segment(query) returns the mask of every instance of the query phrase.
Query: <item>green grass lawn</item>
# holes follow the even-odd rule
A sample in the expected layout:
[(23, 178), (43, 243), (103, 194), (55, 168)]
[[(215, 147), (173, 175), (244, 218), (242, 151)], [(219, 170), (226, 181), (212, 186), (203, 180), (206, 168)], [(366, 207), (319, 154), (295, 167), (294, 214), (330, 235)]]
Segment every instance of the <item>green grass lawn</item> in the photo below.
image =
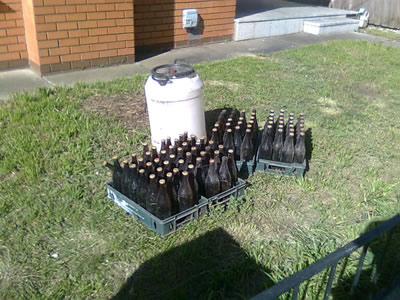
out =
[[(260, 127), (271, 109), (306, 114), (306, 128), (312, 130), (312, 149), (308, 171), (304, 179), (271, 176), (259, 172), (249, 179), (251, 186), (246, 190), (244, 199), (238, 199), (225, 211), (215, 209), (207, 217), (190, 224), (175, 234), (162, 239), (147, 229), (106, 198), (105, 185), (110, 179), (110, 173), (101, 166), (102, 161), (116, 154), (123, 156), (137, 150), (141, 142), (150, 138), (148, 129), (137, 129), (133, 135), (116, 120), (81, 109), (86, 99), (95, 95), (142, 94), (145, 76), (116, 80), (108, 83), (80, 84), (70, 88), (58, 88), (53, 91), (40, 90), (34, 94), (19, 94), (0, 108), (0, 298), (109, 298), (115, 295), (123, 300), (130, 294), (140, 299), (201, 299), (248, 298), (308, 265), (355, 238), (375, 222), (386, 220), (400, 211), (400, 50), (362, 41), (334, 41), (263, 56), (251, 56), (195, 65), (205, 84), (205, 99), (207, 111), (230, 106), (249, 110), (256, 107)], [(333, 299), (346, 299), (343, 293), (357, 262), (355, 254), (348, 261), (341, 280), (333, 290)], [(303, 299), (322, 298), (321, 281), (322, 275), (309, 283)], [(367, 256), (367, 270), (374, 254), (374, 247)], [(400, 260), (398, 252), (389, 261)]]
[(399, 41), (400, 41), (400, 30), (394, 30), (383, 28), (378, 27), (374, 26), (368, 26), (366, 29), (362, 30), (364, 32), (369, 34), (374, 35), (385, 38), (390, 40)]

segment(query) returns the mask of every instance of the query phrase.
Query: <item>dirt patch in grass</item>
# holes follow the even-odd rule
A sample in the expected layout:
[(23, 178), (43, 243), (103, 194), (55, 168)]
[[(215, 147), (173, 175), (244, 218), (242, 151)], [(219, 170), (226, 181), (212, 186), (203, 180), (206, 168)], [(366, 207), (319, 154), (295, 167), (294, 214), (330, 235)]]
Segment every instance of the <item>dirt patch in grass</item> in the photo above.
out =
[(93, 96), (87, 99), (83, 102), (83, 106), (86, 111), (88, 111), (115, 118), (123, 124), (128, 130), (133, 131), (138, 128), (148, 127), (149, 123), (146, 104), (145, 97), (142, 93), (138, 93), (134, 94), (106, 95)]

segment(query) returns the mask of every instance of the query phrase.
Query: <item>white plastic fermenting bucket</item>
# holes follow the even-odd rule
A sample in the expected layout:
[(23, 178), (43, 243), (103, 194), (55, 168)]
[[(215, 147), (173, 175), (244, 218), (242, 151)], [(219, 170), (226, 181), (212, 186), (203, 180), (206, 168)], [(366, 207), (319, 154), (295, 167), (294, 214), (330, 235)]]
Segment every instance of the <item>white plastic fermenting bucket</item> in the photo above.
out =
[(187, 131), (189, 135), (193, 134), (198, 138), (206, 135), (203, 93), (203, 83), (199, 76), (196, 74), (191, 66), (178, 64), (173, 64), (169, 65), (165, 65), (154, 68), (145, 85), (145, 92), (151, 131), (151, 142), (160, 151), (161, 140), (171, 136), (172, 141), (185, 131)]

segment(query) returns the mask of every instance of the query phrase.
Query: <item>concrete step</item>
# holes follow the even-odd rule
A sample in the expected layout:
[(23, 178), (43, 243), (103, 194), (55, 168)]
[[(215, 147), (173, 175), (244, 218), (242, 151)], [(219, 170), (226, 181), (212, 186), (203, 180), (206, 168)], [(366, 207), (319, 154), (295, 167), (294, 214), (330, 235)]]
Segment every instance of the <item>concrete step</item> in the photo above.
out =
[(317, 35), (330, 33), (347, 32), (357, 31), (359, 27), (359, 20), (343, 17), (337, 17), (333, 18), (323, 18), (304, 21), (303, 27), (305, 33)]

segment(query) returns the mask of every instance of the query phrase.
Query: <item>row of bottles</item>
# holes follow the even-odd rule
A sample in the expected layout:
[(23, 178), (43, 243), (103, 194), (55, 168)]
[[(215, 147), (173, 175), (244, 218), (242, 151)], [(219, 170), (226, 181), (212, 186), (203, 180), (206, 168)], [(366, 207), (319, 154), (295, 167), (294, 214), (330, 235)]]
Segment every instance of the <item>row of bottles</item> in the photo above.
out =
[(248, 121), (246, 118), (246, 111), (241, 111), (240, 113), (235, 109), (231, 111), (229, 116), (224, 108), (219, 115), (217, 120), (212, 129), (209, 144), (211, 144), (213, 148), (219, 147), (221, 145), (227, 149), (234, 149), (234, 156), (236, 160), (243, 160), (247, 161), (252, 160), (257, 150), (258, 144), (258, 125), (256, 115), (256, 110), (253, 110)]
[(306, 155), (305, 140), (304, 118), (304, 114), (300, 114), (295, 125), (294, 114), (290, 113), (287, 122), (285, 123), (284, 110), (280, 110), (279, 115), (275, 121), (275, 114), (274, 110), (271, 110), (268, 118), (265, 123), (259, 148), (258, 157), (260, 159), (279, 161), (287, 163), (303, 163)]
[(124, 160), (121, 165), (118, 157), (113, 157), (113, 165), (106, 161), (102, 164), (112, 171), (113, 187), (161, 219), (165, 218), (187, 209), (198, 203), (201, 196), (211, 197), (224, 191), (235, 185), (238, 179), (235, 158), (233, 149), (226, 149), (223, 145), (219, 145), (216, 150), (203, 137), (197, 140), (196, 136), (189, 136), (185, 133), (175, 140), (173, 146), (169, 137), (163, 142), (159, 153), (154, 146), (150, 148), (147, 144), (143, 144), (143, 153), (142, 158), (133, 153), (130, 160)]

